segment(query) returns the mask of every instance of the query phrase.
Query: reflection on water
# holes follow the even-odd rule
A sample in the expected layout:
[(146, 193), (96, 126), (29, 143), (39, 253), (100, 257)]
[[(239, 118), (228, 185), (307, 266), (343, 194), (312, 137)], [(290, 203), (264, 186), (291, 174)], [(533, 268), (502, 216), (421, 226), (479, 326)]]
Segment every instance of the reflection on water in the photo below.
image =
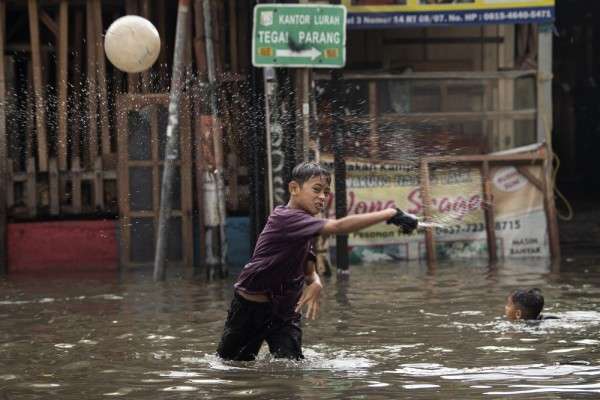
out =
[[(153, 284), (150, 273), (130, 272), (120, 276), (34, 277), (12, 276), (0, 281), (0, 392), (5, 398), (38, 399), (125, 398), (129, 399), (170, 398), (456, 398), (508, 397), (553, 399), (596, 396), (600, 391), (600, 311), (600, 272), (583, 262), (558, 270), (541, 261), (514, 262), (489, 266), (481, 264), (439, 264), (434, 269), (418, 263), (353, 267), (350, 277), (328, 279), (319, 320), (305, 322), (305, 361), (274, 360), (263, 347), (256, 362), (223, 362), (214, 354), (231, 296), (232, 280), (207, 284), (173, 276), (164, 284)], [(546, 299), (545, 313), (559, 318), (532, 323), (510, 323), (502, 317), (505, 298), (514, 287), (541, 287)]]

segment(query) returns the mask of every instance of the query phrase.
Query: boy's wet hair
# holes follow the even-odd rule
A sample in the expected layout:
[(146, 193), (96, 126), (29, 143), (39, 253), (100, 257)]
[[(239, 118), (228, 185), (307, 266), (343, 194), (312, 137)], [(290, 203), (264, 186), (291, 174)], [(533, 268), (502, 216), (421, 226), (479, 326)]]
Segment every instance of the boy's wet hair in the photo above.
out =
[(544, 299), (540, 289), (536, 288), (528, 290), (519, 289), (514, 291), (511, 295), (511, 299), (514, 305), (520, 309), (522, 314), (522, 319), (537, 319), (542, 311), (544, 304)]
[(329, 171), (319, 163), (311, 161), (306, 161), (297, 165), (293, 168), (292, 173), (291, 180), (295, 181), (301, 186), (307, 181), (315, 176), (319, 176), (326, 179), (327, 183), (330, 184), (331, 182), (331, 175)]

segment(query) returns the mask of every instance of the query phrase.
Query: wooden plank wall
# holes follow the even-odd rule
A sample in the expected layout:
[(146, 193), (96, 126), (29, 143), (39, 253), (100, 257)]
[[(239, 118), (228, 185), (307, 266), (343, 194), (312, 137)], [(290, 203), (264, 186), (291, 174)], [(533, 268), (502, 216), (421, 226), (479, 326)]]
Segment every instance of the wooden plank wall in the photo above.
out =
[[(172, 43), (176, 16), (172, 4), (159, 0), (125, 0), (108, 4), (100, 0), (43, 2), (34, 0), (18, 3), (1, 0), (0, 7), (16, 20), (2, 36), (9, 65), (18, 57), (26, 58), (24, 63), (12, 63), (23, 68), (21, 81), (9, 82), (8, 90), (22, 90), (8, 96), (23, 98), (21, 113), (24, 117), (16, 133), (0, 125), (0, 136), (8, 131), (9, 158), (5, 166), (7, 183), (6, 198), (8, 212), (12, 217), (30, 219), (50, 215), (109, 214), (118, 215), (116, 175), (117, 159), (116, 127), (112, 125), (118, 113), (113, 100), (121, 93), (168, 93)], [(247, 128), (245, 122), (247, 102), (244, 93), (250, 63), (249, 38), (251, 10), (245, 0), (212, 1), (216, 19), (214, 36), (219, 43), (216, 63), (219, 69), (223, 137), (227, 153), (223, 155), (227, 166), (227, 179), (230, 187), (228, 205), (234, 211), (244, 208), (243, 200), (246, 170), (239, 139)], [(107, 63), (103, 47), (103, 35), (112, 20), (126, 14), (144, 15), (156, 25), (161, 36), (161, 53), (152, 70), (141, 74), (124, 74)], [(202, 34), (196, 25), (197, 39), (189, 44), (195, 55), (192, 72), (197, 75), (204, 52)], [(201, 21), (202, 15), (197, 11), (195, 21)], [(10, 51), (14, 48), (22, 49), (19, 54)], [(4, 176), (0, 167), (0, 180)]]

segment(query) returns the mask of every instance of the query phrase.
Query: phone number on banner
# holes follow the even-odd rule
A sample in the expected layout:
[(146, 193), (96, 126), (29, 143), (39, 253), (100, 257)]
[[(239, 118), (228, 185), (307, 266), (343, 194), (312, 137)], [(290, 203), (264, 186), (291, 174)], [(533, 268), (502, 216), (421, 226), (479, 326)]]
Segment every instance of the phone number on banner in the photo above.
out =
[(482, 13), (482, 17), (484, 22), (495, 22), (518, 21), (532, 20), (549, 19), (553, 19), (552, 11), (548, 9), (542, 9), (538, 10), (523, 10), (501, 11), (490, 11)]
[[(470, 233), (481, 232), (485, 230), (485, 223), (466, 223), (468, 224), (457, 225), (453, 225), (445, 227), (436, 227), (435, 230), (436, 234), (449, 234)], [(497, 221), (495, 224), (495, 231), (504, 231), (508, 230), (512, 231), (521, 229), (521, 220), (510, 220), (508, 221)]]
[(511, 23), (540, 22), (551, 22), (554, 18), (554, 8), (531, 8), (529, 9), (487, 10), (453, 11), (447, 12), (401, 13), (353, 13), (349, 14), (347, 21), (349, 28), (356, 29), (381, 28), (399, 26), (420, 26), (443, 25), (486, 24)]

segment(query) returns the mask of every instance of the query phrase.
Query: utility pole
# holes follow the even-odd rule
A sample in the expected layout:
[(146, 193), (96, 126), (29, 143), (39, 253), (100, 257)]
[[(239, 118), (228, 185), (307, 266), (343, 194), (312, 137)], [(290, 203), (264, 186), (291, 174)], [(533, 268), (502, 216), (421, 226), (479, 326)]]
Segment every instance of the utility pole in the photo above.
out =
[[(343, 115), (344, 111), (343, 106), (341, 106), (341, 96), (343, 96), (342, 85), (339, 71), (335, 70), (332, 74), (333, 96), (335, 103), (333, 106), (334, 136), (334, 167), (335, 189), (335, 211), (336, 219), (344, 218), (347, 214), (346, 172), (344, 136), (345, 132)], [(336, 235), (336, 262), (338, 273), (345, 274), (349, 273), (348, 237), (347, 233), (342, 235)]]
[(188, 17), (190, 0), (179, 0), (178, 7), (174, 54), (169, 101), (168, 122), (166, 133), (167, 141), (166, 146), (161, 193), (161, 199), (155, 257), (154, 272), (153, 276), (155, 281), (161, 281), (165, 279), (165, 268), (167, 253), (167, 238), (172, 208), (173, 186), (175, 167), (175, 162), (179, 157), (179, 105), (182, 92), (184, 68), (183, 64), (184, 52), (188, 31)]

